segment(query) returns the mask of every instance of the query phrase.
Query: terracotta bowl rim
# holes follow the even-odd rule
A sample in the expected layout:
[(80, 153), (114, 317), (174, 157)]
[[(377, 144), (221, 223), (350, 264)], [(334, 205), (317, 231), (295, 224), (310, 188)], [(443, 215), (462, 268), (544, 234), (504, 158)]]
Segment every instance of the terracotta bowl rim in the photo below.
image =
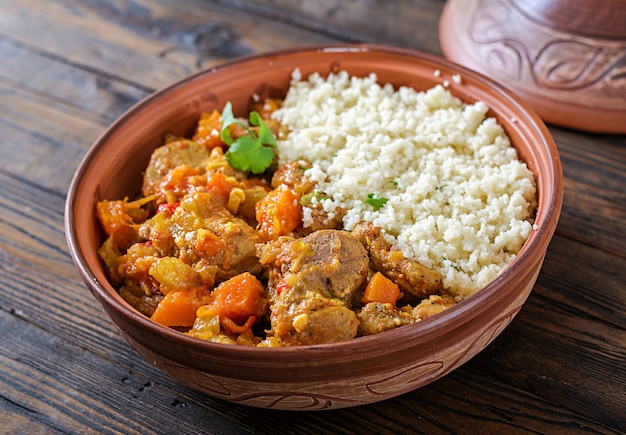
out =
[[(435, 55), (415, 50), (377, 44), (337, 43), (304, 46), (247, 55), (189, 75), (150, 94), (135, 104), (108, 126), (89, 148), (73, 176), (67, 195), (65, 210), (65, 232), (71, 256), (84, 281), (98, 300), (142, 329), (171, 341), (176, 341), (200, 353), (216, 353), (225, 358), (270, 358), (274, 360), (277, 355), (298, 353), (304, 358), (322, 353), (328, 356), (341, 351), (355, 351), (386, 343), (407, 342), (427, 336), (451, 323), (461, 325), (495, 303), (494, 294), (502, 290), (509, 276), (519, 273), (530, 262), (532, 254), (545, 254), (548, 242), (554, 233), (562, 205), (563, 185), (561, 164), (556, 145), (546, 126), (533, 109), (506, 87), (479, 73)], [(550, 157), (550, 179), (548, 208), (543, 210), (542, 221), (538, 229), (533, 231), (520, 252), (509, 266), (491, 282), (473, 295), (441, 314), (416, 323), (382, 333), (341, 342), (315, 345), (269, 348), (225, 345), (197, 339), (156, 323), (138, 312), (128, 304), (122, 303), (118, 293), (108, 282), (100, 283), (86, 261), (74, 224), (74, 211), (81, 180), (101, 148), (105, 147), (108, 137), (121, 125), (135, 114), (164, 96), (207, 74), (263, 58), (283, 57), (302, 52), (320, 53), (329, 51), (342, 52), (380, 52), (411, 57), (417, 62), (427, 61), (469, 77), (491, 88), (499, 99), (504, 99), (525, 117), (523, 121), (543, 139), (540, 145)]]

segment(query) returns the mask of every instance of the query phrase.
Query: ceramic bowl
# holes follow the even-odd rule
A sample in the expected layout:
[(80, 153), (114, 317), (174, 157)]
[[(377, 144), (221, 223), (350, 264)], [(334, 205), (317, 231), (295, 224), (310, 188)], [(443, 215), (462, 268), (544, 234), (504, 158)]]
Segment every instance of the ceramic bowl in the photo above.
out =
[(439, 31), (441, 47), (447, 59), (482, 73), (510, 88), (529, 103), (546, 122), (579, 130), (602, 133), (626, 133), (626, 0), (448, 0), (441, 15)]
[[(221, 399), (257, 407), (296, 410), (315, 410), (348, 407), (380, 401), (417, 389), (451, 372), (485, 348), (515, 317), (530, 293), (540, 270), (560, 213), (563, 185), (560, 162), (555, 144), (542, 121), (525, 103), (489, 79), (437, 57), (408, 50), (372, 45), (330, 45), (294, 49), (245, 57), (188, 77), (150, 96), (131, 109), (106, 130), (90, 149), (76, 172), (68, 194), (65, 221), (67, 238), (71, 254), (84, 281), (128, 342), (151, 363), (173, 378), (192, 388)], [(232, 101), (235, 112), (245, 110), (253, 95), (284, 96), (293, 69), (298, 67), (304, 76), (314, 72), (326, 73), (343, 69), (356, 76), (376, 72), (380, 81), (423, 89), (445, 82), (453, 94), (468, 102), (483, 100), (507, 131), (520, 156), (536, 175), (538, 194), (537, 226), (512, 264), (485, 288), (443, 313), (416, 324), (383, 333), (334, 344), (279, 348), (260, 348), (225, 345), (201, 341), (155, 323), (130, 307), (110, 284), (97, 252), (103, 238), (95, 213), (96, 201), (135, 195), (141, 184), (141, 176), (153, 149), (161, 144), (163, 132), (189, 134), (200, 113), (223, 107), (226, 101)]]

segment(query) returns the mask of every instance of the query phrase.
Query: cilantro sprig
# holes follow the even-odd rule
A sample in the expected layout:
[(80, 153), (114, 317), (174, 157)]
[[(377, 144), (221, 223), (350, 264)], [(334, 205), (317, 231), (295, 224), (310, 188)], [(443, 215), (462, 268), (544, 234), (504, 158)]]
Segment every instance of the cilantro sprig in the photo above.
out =
[[(221, 139), (230, 147), (225, 155), (227, 161), (234, 168), (243, 171), (249, 171), (255, 174), (260, 174), (270, 167), (274, 158), (274, 150), (271, 148), (277, 148), (276, 140), (271, 130), (256, 111), (251, 112), (249, 116), (250, 125), (258, 127), (258, 133), (255, 133), (248, 125), (237, 118), (233, 115), (231, 102), (227, 102), (222, 112), (222, 122)], [(229, 127), (234, 124), (239, 125), (245, 129), (247, 134), (236, 138), (232, 138)]]
[(371, 206), (377, 211), (383, 207), (388, 201), (388, 199), (386, 198), (373, 193), (369, 193), (365, 202), (365, 203)]

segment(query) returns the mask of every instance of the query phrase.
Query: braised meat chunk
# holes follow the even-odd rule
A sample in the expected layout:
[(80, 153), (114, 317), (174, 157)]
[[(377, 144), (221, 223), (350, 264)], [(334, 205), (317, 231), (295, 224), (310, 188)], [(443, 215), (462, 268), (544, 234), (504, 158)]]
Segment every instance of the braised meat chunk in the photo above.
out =
[(354, 312), (350, 309), (354, 296), (363, 286), (367, 278), (369, 263), (367, 252), (363, 246), (347, 232), (338, 230), (321, 230), (300, 239), (282, 237), (275, 241), (259, 246), (258, 255), (261, 263), (269, 269), (268, 291), (270, 300), (270, 317), (273, 339), (280, 341), (281, 345), (316, 344), (346, 340), (355, 337), (358, 329), (358, 321)]
[(451, 307), (456, 303), (453, 297), (449, 295), (432, 295), (422, 301), (414, 307), (407, 305), (397, 308), (388, 303), (374, 302), (368, 303), (356, 312), (359, 323), (358, 335), (361, 336), (375, 334), (407, 325), (418, 322), (438, 314)]
[(284, 184), (290, 188), (300, 196), (304, 195), (312, 191), (315, 187), (315, 183), (306, 178), (305, 173), (307, 166), (306, 162), (285, 162), (277, 169), (272, 178), (271, 183), (272, 187), (276, 188)]
[(411, 310), (412, 318), (416, 321), (422, 320), (440, 313), (446, 309), (452, 307), (456, 303), (453, 297), (450, 295), (444, 294), (446, 295), (432, 295), (422, 301)]
[(158, 193), (161, 189), (159, 187), (163, 179), (169, 172), (175, 168), (183, 165), (198, 170), (205, 167), (209, 158), (209, 150), (204, 146), (190, 140), (183, 139), (171, 142), (156, 149), (152, 154), (149, 164), (146, 169), (142, 189), (142, 193), (146, 196)]
[(269, 291), (271, 296), (275, 295), (279, 286), (287, 284), (292, 290), (302, 286), (304, 291), (313, 292), (327, 298), (339, 299), (350, 306), (354, 292), (362, 286), (366, 279), (368, 271), (369, 260), (367, 252), (361, 244), (346, 231), (336, 230), (320, 230), (306, 237), (298, 239), (282, 237), (275, 241), (259, 247), (258, 251), (260, 262), (270, 268), (270, 276)]
[(209, 193), (196, 192), (185, 199), (176, 209), (171, 218), (170, 230), (178, 250), (177, 256), (189, 264), (211, 265), (215, 267), (215, 281), (220, 282), (247, 271), (254, 274), (261, 272), (261, 266), (256, 256), (256, 244), (261, 241), (257, 233), (243, 220), (232, 215), (229, 211), (215, 203), (213, 196)]
[(392, 250), (390, 244), (382, 237), (381, 229), (370, 222), (364, 221), (357, 224), (353, 229), (352, 234), (368, 249), (373, 269), (381, 272), (396, 283), (405, 294), (411, 295), (422, 298), (443, 292), (443, 282), (441, 274), (425, 267), (413, 260), (407, 258), (399, 251)]
[(411, 313), (406, 310), (400, 310), (387, 303), (376, 302), (372, 302), (365, 305), (362, 309), (357, 312), (357, 316), (359, 320), (359, 336), (371, 335), (389, 330), (412, 323)]

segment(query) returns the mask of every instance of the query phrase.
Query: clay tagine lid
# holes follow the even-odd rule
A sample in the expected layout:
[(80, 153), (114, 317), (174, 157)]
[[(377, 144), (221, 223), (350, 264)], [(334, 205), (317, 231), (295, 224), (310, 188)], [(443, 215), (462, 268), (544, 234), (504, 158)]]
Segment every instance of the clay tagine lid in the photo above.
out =
[(626, 0), (448, 0), (441, 15), (439, 35), (442, 49), (448, 59), (482, 73), (508, 87), (529, 103), (546, 122), (585, 131), (605, 133), (626, 133)]

